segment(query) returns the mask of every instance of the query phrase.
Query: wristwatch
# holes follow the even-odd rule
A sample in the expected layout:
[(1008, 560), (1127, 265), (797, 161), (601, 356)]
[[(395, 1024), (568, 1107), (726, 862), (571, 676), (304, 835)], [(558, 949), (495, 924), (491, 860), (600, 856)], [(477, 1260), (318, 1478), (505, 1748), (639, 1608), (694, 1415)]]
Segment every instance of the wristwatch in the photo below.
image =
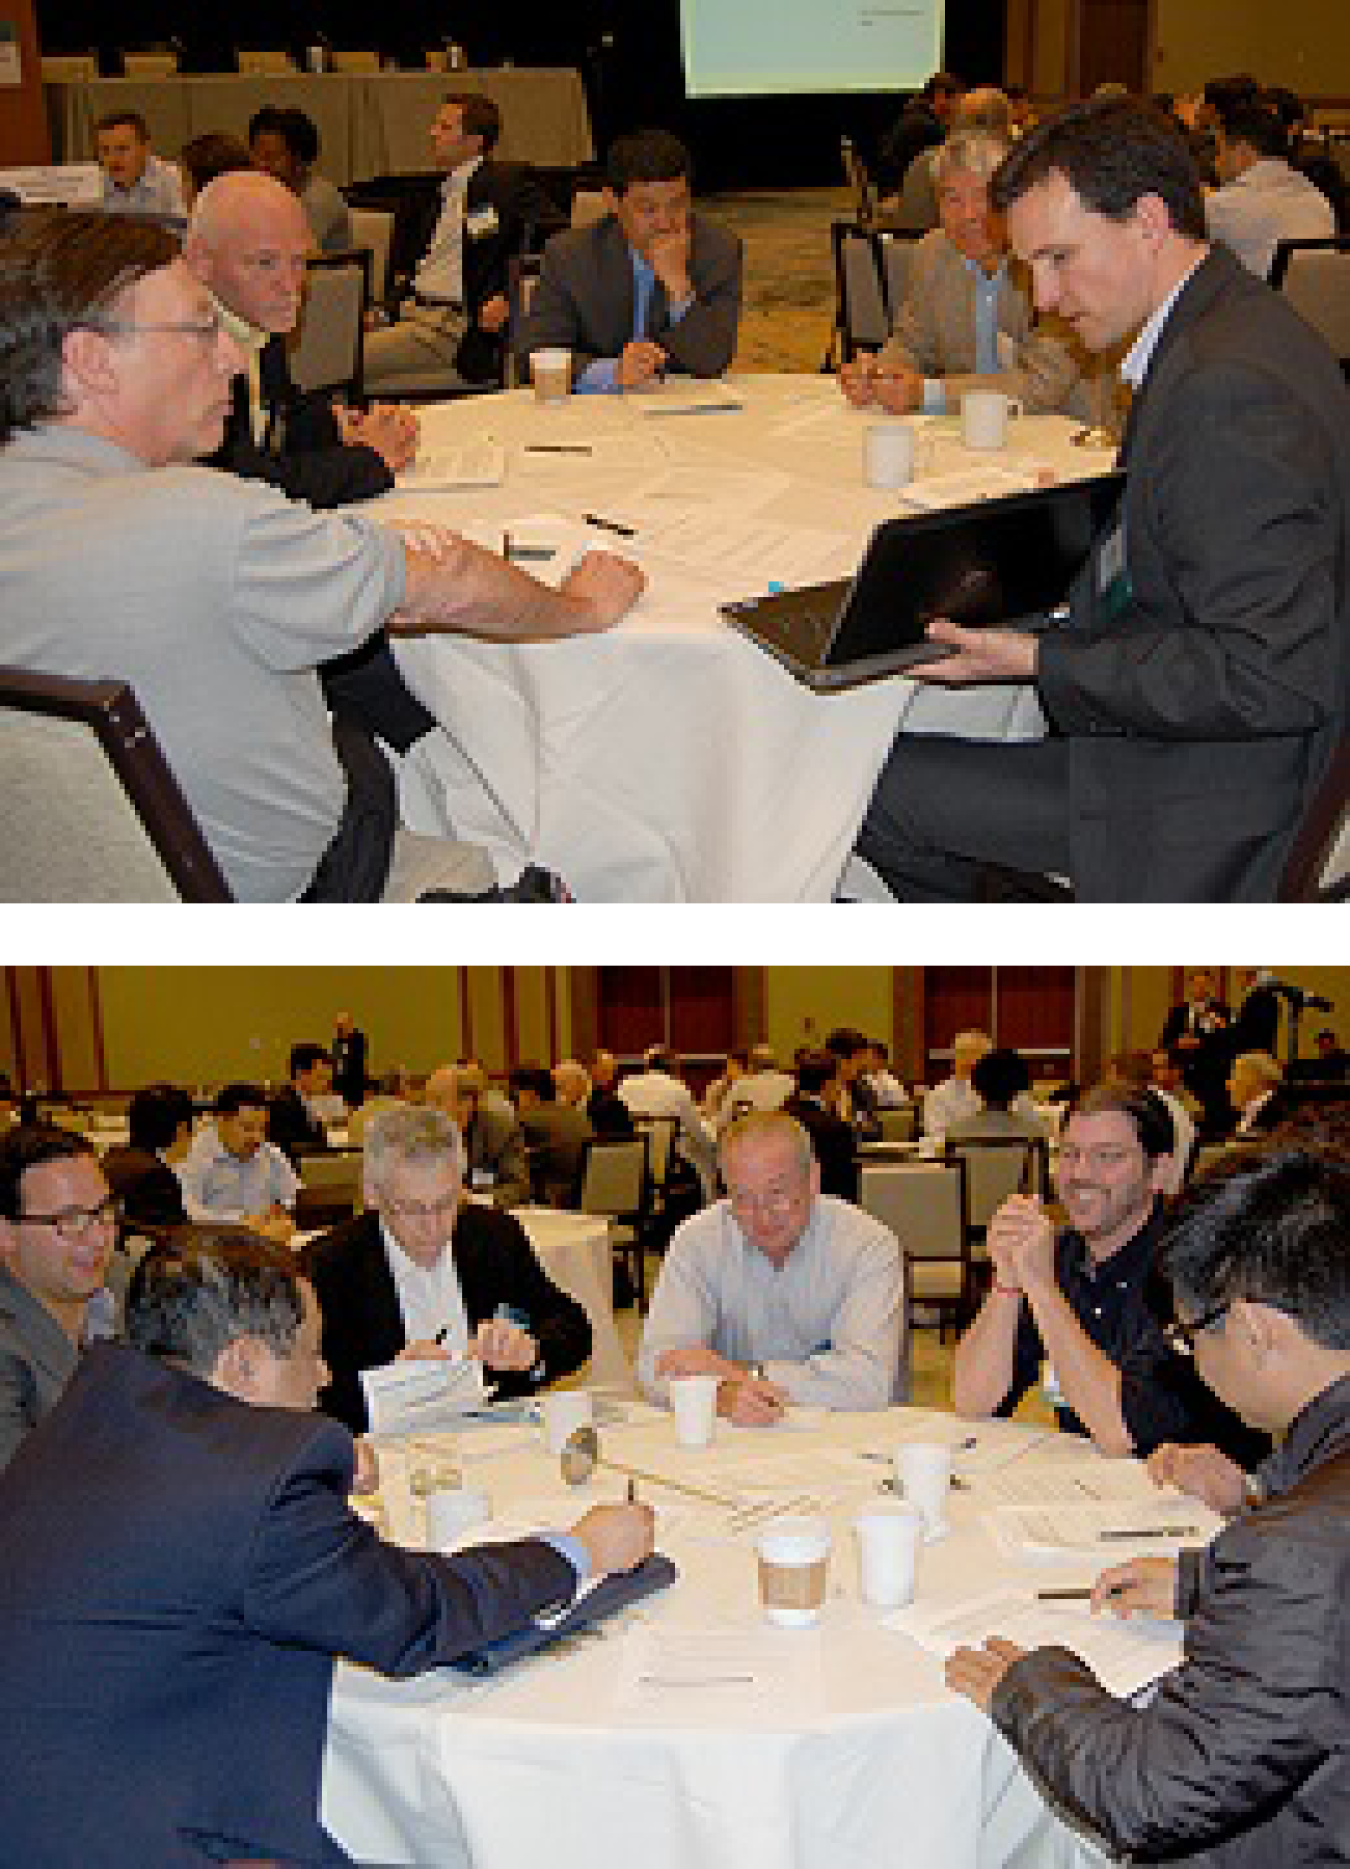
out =
[(766, 1369), (763, 1361), (752, 1361), (747, 1368), (751, 1378), (756, 1381), (762, 1381), (766, 1379)]

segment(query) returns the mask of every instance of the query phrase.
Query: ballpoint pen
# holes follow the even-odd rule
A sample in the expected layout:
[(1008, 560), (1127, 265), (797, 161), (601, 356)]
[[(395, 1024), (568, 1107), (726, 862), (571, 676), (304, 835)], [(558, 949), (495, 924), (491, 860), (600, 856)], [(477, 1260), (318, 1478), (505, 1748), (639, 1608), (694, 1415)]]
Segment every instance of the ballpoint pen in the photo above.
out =
[(1098, 1532), (1098, 1540), (1118, 1540), (1172, 1538), (1199, 1535), (1199, 1527), (1193, 1524), (1180, 1524), (1135, 1528), (1117, 1528), (1105, 1529)]
[(635, 536), (636, 528), (602, 516), (593, 512), (584, 512), (582, 518), (588, 525), (629, 538)]

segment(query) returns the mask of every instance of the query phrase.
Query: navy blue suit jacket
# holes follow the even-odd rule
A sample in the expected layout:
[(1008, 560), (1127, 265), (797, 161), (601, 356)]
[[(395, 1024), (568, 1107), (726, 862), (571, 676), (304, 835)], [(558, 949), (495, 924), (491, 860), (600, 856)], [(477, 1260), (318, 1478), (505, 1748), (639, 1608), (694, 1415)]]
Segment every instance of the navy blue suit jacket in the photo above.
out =
[(349, 1860), (319, 1824), (320, 1776), (334, 1656), (344, 1655), (393, 1676), (410, 1676), (518, 1627), (545, 1606), (571, 1600), (575, 1572), (553, 1546), (533, 1539), (442, 1557), (387, 1546), (347, 1505), (354, 1451), (348, 1431), (322, 1415), (252, 1407), (125, 1345), (106, 1343), (89, 1350), (56, 1408), (29, 1436), (0, 1480), (0, 1721), (7, 1737), (0, 1789), (0, 1855), (25, 1869), (149, 1869), (243, 1857), (325, 1866)]

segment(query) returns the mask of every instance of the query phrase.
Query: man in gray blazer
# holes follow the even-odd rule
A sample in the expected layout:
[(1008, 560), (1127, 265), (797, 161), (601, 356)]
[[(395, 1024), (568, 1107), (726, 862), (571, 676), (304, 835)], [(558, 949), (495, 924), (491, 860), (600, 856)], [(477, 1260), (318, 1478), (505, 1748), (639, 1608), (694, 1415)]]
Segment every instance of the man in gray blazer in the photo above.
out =
[(1033, 682), (1052, 731), (1045, 739), (1016, 745), (899, 735), (868, 811), (858, 847), (903, 899), (971, 899), (983, 888), (983, 864), (1070, 876), (1079, 900), (1272, 900), (1302, 818), (1343, 734), (1350, 677), (1350, 396), (1331, 351), (1288, 305), (1220, 248), (1207, 247), (1200, 181), (1187, 145), (1160, 114), (1124, 98), (1076, 104), (1027, 135), (1001, 169), (993, 186), (1016, 248), (1032, 267), (1039, 306), (1059, 313), (1094, 352), (1138, 331), (1121, 371), (1135, 392), (1119, 458), (1128, 478), (1119, 510), (1093, 542), (1060, 628), (971, 630), (937, 618), (928, 633), (951, 653), (911, 672), (939, 683)]
[(0, 1469), (6, 1465), (31, 1428), (53, 1407), (75, 1369), (89, 1319), (90, 1301), (102, 1293), (110, 1314), (112, 1300), (104, 1285), (116, 1241), (115, 1205), (93, 1150), (83, 1137), (43, 1123), (12, 1128), (0, 1143)]
[(599, 221), (555, 235), (545, 247), (540, 279), (514, 343), (526, 375), (530, 350), (551, 347), (570, 348), (574, 386), (585, 393), (636, 390), (673, 371), (706, 378), (720, 375), (729, 367), (735, 347), (741, 295), (742, 253), (740, 239), (691, 211), (691, 156), (677, 138), (659, 130), (646, 130), (616, 140), (608, 156), (606, 198), (610, 212)]

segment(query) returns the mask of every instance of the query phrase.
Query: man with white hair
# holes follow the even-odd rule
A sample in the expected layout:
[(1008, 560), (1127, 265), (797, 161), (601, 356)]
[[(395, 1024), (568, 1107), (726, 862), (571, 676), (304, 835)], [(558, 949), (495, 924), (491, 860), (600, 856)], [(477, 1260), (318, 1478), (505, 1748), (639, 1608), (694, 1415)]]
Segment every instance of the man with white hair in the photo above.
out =
[(1283, 1067), (1269, 1052), (1248, 1051), (1239, 1054), (1234, 1060), (1226, 1085), (1229, 1101), (1236, 1114), (1235, 1136), (1242, 1137), (1273, 1127), (1278, 1119), (1280, 1101), (1277, 1094), (1284, 1079)]
[(971, 1080), (975, 1065), (993, 1046), (988, 1034), (976, 1028), (958, 1031), (953, 1041), (953, 1070), (950, 1076), (925, 1093), (923, 1104), (923, 1134), (941, 1147), (948, 1130), (971, 1119), (983, 1106)]
[(840, 388), (854, 407), (877, 406), (890, 413), (955, 411), (967, 389), (996, 389), (1019, 399), (1029, 412), (1062, 408), (1078, 382), (1081, 358), (1066, 329), (1036, 319), (1026, 269), (1010, 257), (1004, 223), (991, 207), (988, 184), (1008, 149), (1006, 141), (983, 130), (954, 134), (935, 157), (940, 226), (917, 243), (910, 257), (905, 298), (894, 319), (891, 335), (878, 353), (861, 352), (840, 370)]
[(723, 1099), (713, 1125), (719, 1134), (733, 1121), (753, 1109), (772, 1110), (781, 1108), (796, 1089), (795, 1077), (778, 1068), (776, 1055), (771, 1045), (760, 1043), (750, 1048), (748, 1055), (749, 1068), (734, 1081)]
[(323, 1317), (322, 1352), (332, 1378), (319, 1404), (358, 1433), (368, 1422), (360, 1371), (402, 1359), (475, 1357), (501, 1396), (527, 1395), (580, 1367), (591, 1351), (591, 1326), (581, 1306), (547, 1277), (517, 1219), (490, 1206), (463, 1200), (461, 1140), (454, 1122), (437, 1108), (400, 1106), (378, 1113), (367, 1128), (364, 1147), (365, 1213), (314, 1242), (308, 1266)]
[(681, 1080), (679, 1058), (667, 1045), (655, 1044), (643, 1052), (643, 1071), (626, 1076), (619, 1084), (618, 1095), (634, 1118), (663, 1117), (676, 1119), (675, 1152), (696, 1173), (705, 1200), (715, 1185), (716, 1167), (714, 1146), (687, 1085)]

